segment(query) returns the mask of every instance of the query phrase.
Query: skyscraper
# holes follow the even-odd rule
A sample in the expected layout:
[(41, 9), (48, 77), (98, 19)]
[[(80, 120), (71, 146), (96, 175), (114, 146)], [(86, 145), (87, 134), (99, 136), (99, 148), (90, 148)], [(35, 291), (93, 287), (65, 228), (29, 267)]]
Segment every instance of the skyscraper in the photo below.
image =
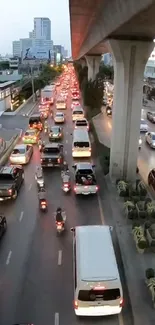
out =
[(51, 22), (49, 18), (43, 17), (36, 17), (38, 18), (34, 18), (34, 38), (39, 39), (51, 40)]

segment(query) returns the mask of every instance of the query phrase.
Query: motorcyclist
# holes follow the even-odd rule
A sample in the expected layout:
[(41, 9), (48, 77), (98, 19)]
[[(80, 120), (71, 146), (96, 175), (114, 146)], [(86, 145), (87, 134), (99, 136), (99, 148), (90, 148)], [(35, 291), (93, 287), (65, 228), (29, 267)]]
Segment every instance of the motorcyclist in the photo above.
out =
[(56, 211), (55, 219), (56, 223), (61, 222), (63, 225), (64, 226), (65, 221), (63, 215), (63, 214), (62, 210), (59, 206)]
[(41, 166), (37, 166), (36, 169), (35, 178), (39, 186), (39, 183), (43, 182), (44, 184), (43, 171)]

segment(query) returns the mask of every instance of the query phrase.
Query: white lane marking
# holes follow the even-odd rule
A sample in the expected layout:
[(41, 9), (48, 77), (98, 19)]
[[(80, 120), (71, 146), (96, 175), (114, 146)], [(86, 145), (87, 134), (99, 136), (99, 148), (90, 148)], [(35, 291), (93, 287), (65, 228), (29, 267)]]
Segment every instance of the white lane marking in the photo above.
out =
[(6, 263), (6, 265), (9, 265), (12, 254), (12, 251), (10, 251), (7, 258)]
[(60, 266), (62, 263), (62, 250), (59, 250), (58, 253), (58, 265)]
[(54, 325), (59, 325), (59, 313), (55, 313), (55, 316)]
[(66, 145), (68, 142), (68, 140), (66, 140)]
[(101, 200), (99, 194), (97, 194), (97, 197), (99, 206), (100, 216), (101, 222), (104, 226), (105, 223), (103, 211)]
[(19, 218), (19, 222), (21, 222), (23, 218), (24, 212), (25, 211), (21, 211), (20, 217)]
[(119, 314), (118, 317), (119, 325), (124, 325), (124, 322), (122, 314)]
[(32, 184), (30, 184), (28, 190), (30, 191), (32, 187)]
[(65, 152), (65, 155), (67, 155), (67, 149)]

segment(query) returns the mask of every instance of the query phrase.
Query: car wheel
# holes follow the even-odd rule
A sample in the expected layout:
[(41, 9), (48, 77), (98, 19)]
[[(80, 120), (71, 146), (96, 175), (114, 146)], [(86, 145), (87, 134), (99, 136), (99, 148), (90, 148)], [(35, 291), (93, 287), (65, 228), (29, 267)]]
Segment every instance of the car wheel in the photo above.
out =
[(18, 195), (17, 190), (15, 190), (15, 192), (13, 196), (14, 201), (17, 197), (17, 193)]

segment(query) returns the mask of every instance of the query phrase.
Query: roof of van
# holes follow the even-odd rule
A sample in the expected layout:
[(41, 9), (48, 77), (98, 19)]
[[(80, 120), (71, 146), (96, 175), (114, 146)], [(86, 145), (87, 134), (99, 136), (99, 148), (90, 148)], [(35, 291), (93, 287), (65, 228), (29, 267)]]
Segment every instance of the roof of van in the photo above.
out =
[(80, 142), (82, 139), (83, 141), (88, 140), (90, 141), (88, 131), (83, 129), (77, 129), (75, 130), (74, 130), (73, 134), (73, 138), (76, 142), (76, 138), (78, 140), (79, 138)]
[(118, 280), (120, 279), (117, 264), (114, 250), (111, 235), (109, 226), (100, 225), (98, 226), (82, 226), (76, 227), (76, 245), (77, 261), (77, 265), (79, 265), (79, 270), (78, 270), (81, 280), (86, 281), (93, 281), (91, 282), (99, 281)]

